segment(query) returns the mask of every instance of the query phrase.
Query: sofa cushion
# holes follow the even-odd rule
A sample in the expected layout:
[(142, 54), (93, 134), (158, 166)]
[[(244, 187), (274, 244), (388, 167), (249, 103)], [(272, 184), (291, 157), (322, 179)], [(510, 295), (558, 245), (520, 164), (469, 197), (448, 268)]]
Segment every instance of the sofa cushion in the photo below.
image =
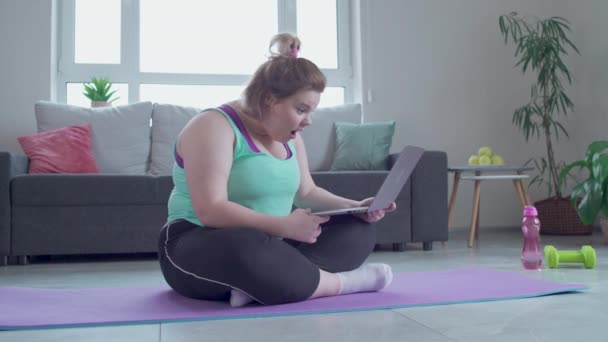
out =
[(149, 173), (153, 175), (169, 175), (172, 173), (173, 161), (173, 150), (174, 144), (180, 132), (190, 119), (200, 112), (200, 109), (167, 104), (161, 104), (155, 103), (152, 112), (152, 132), (151, 155)]
[(363, 171), (370, 170), (388, 170), (389, 153), (395, 128), (395, 121), (389, 121), (387, 122), (376, 122), (372, 123), (356, 124), (340, 122), (335, 122), (336, 134), (336, 149), (333, 162), (331, 166), (331, 171), (359, 170)]
[(12, 211), (12, 227), (10, 239), (12, 255), (58, 255), (81, 254), (138, 253), (153, 253), (158, 251), (158, 243), (159, 231), (166, 221), (167, 213), (166, 204), (133, 205), (123, 205), (117, 206), (109, 204), (90, 206), (15, 206)]
[(55, 130), (18, 137), (18, 141), (30, 161), (28, 173), (98, 173), (99, 171), (91, 147), (91, 127), (87, 124), (67, 127)]
[(339, 106), (322, 108), (317, 109), (312, 115), (312, 125), (302, 131), (301, 135), (305, 143), (310, 171), (325, 171), (329, 170), (332, 163), (335, 147), (336, 137), (334, 127), (334, 121), (348, 122), (357, 124), (362, 122), (362, 110), (360, 104), (347, 104)]
[(99, 170), (103, 173), (132, 174), (145, 174), (147, 167), (150, 149), (150, 122), (152, 111), (152, 102), (143, 102), (125, 106), (94, 108), (87, 108), (42, 101), (35, 104), (35, 110), (38, 132), (43, 132), (69, 126), (87, 124), (91, 124), (91, 144)]
[(58, 174), (46, 174), (42, 175), (22, 175), (14, 177), (10, 186), (12, 206), (88, 206), (106, 205), (119, 206), (124, 205), (166, 203), (159, 200), (157, 194), (157, 177), (142, 175), (131, 175), (99, 174), (95, 175), (81, 174), (62, 175)]

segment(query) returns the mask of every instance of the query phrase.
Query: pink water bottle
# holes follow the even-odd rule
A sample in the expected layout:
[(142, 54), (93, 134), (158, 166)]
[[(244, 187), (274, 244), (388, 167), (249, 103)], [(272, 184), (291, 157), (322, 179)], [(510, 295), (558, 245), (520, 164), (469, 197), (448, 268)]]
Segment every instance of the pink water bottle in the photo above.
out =
[(525, 269), (532, 270), (537, 270), (541, 268), (542, 262), (542, 256), (539, 241), (540, 222), (538, 219), (537, 209), (533, 206), (525, 206), (523, 213), (524, 217), (522, 221), (522, 227), (521, 225), (524, 240), (521, 257), (522, 264)]

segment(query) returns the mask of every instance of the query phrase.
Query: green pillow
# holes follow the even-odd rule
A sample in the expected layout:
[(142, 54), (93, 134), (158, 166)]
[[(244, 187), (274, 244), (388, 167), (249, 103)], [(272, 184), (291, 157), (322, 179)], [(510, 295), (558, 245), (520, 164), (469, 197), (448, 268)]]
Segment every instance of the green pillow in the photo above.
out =
[(357, 124), (342, 122), (335, 122), (336, 138), (336, 148), (333, 162), (330, 169), (335, 171), (348, 170), (387, 170), (389, 153), (395, 128), (395, 121), (389, 121), (387, 122), (380, 122)]

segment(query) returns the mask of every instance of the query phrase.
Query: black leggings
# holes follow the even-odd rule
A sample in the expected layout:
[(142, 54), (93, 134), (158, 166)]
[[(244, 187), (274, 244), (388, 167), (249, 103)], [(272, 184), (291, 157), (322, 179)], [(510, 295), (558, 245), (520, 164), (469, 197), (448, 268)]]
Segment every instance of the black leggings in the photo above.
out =
[(162, 229), (159, 240), (159, 261), (164, 278), (175, 291), (186, 297), (209, 300), (228, 300), (232, 288), (242, 291), (262, 304), (277, 304), (307, 300), (318, 287), (320, 275), (319, 269), (334, 273), (353, 270), (361, 265), (372, 251), (376, 240), (375, 225), (371, 225), (349, 215), (340, 215), (334, 217), (322, 226), (323, 231), (315, 244), (308, 244), (285, 239), (281, 240), (259, 230), (250, 228), (218, 228), (202, 227), (184, 220), (178, 220), (167, 223)]

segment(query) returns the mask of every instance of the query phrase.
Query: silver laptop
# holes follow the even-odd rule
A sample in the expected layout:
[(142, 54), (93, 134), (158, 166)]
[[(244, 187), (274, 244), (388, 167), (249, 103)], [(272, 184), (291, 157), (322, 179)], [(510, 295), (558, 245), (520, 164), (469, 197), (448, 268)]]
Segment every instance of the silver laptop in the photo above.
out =
[(421, 157), (424, 151), (422, 148), (414, 146), (408, 145), (401, 151), (397, 160), (381, 186), (369, 207), (358, 207), (343, 209), (338, 209), (313, 212), (312, 215), (324, 216), (328, 216), (350, 214), (368, 212), (387, 208), (396, 198), (407, 181)]

